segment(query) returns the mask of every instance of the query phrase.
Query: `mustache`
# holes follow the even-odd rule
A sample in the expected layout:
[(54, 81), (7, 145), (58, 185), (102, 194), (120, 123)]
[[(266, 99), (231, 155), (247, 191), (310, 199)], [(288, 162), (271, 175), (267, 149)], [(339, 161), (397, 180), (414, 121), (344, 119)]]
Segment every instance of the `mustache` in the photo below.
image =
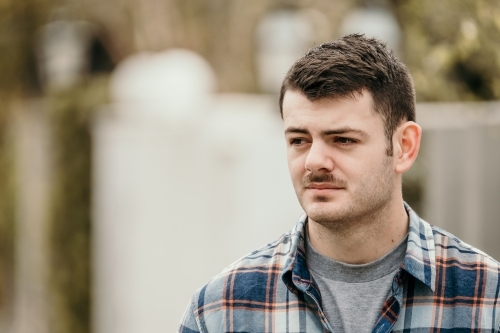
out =
[(317, 174), (311, 173), (307, 175), (302, 179), (302, 183), (303, 187), (307, 187), (312, 184), (315, 183), (325, 183), (330, 184), (336, 187), (347, 187), (347, 181), (344, 180), (336, 177), (331, 174), (327, 173)]

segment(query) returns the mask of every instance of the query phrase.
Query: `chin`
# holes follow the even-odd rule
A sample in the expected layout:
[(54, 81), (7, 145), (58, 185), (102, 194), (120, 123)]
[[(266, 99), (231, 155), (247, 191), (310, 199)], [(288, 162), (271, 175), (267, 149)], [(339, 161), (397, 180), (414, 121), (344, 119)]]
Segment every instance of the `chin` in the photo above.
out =
[(342, 219), (340, 214), (339, 214), (335, 212), (327, 211), (329, 212), (317, 212), (313, 211), (313, 212), (307, 214), (308, 217), (315, 222), (319, 223), (320, 224), (328, 224), (332, 222), (339, 221), (337, 220)]
[(308, 217), (314, 221), (320, 223), (324, 223), (331, 222), (339, 220), (343, 220), (348, 213), (341, 208), (337, 203), (334, 203), (327, 200), (323, 201), (317, 200), (317, 201), (308, 205), (308, 207), (303, 207)]

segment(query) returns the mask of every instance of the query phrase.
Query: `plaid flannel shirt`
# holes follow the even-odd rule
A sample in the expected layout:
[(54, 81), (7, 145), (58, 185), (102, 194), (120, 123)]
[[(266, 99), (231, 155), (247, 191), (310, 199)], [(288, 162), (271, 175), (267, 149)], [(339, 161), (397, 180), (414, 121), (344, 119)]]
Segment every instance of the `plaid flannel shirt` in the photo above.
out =
[[(487, 255), (465, 243), (448, 233), (423, 221), (406, 205), (410, 220), (407, 250), (404, 262), (394, 277), (391, 294), (383, 305), (373, 331), (377, 333), (390, 332), (500, 332), (500, 264)], [(195, 293), (186, 311), (179, 329), (180, 333), (209, 332), (334, 332), (321, 309), (329, 305), (322, 303), (321, 294), (309, 271), (305, 260), (304, 239), (307, 216), (302, 216), (292, 231), (274, 242), (248, 255), (228, 267)]]

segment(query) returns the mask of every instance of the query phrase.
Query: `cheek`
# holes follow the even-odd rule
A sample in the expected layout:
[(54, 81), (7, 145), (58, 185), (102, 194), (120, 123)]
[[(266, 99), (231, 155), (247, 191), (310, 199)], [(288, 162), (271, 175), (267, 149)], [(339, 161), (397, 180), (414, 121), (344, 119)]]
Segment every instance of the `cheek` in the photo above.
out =
[(289, 171), (292, 179), (295, 182), (296, 179), (301, 179), (303, 174), (305, 171), (305, 163), (304, 159), (301, 155), (297, 154), (291, 154), (289, 153), (287, 157)]
[(333, 173), (338, 178), (346, 180), (351, 186), (355, 187), (362, 186), (369, 178), (374, 176), (376, 162), (373, 162), (365, 157), (363, 158), (352, 158), (336, 159), (335, 163), (335, 167)]

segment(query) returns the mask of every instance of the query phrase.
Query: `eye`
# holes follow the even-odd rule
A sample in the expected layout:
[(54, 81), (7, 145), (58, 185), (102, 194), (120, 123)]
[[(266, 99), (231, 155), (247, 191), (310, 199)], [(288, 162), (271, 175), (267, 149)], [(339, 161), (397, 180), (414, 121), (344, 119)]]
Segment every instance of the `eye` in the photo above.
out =
[(289, 140), (289, 144), (293, 146), (299, 146), (306, 143), (306, 140), (301, 138), (292, 138)]
[(340, 143), (342, 145), (347, 145), (356, 143), (357, 141), (354, 139), (349, 138), (345, 137), (337, 137), (336, 139), (335, 137), (335, 142)]

